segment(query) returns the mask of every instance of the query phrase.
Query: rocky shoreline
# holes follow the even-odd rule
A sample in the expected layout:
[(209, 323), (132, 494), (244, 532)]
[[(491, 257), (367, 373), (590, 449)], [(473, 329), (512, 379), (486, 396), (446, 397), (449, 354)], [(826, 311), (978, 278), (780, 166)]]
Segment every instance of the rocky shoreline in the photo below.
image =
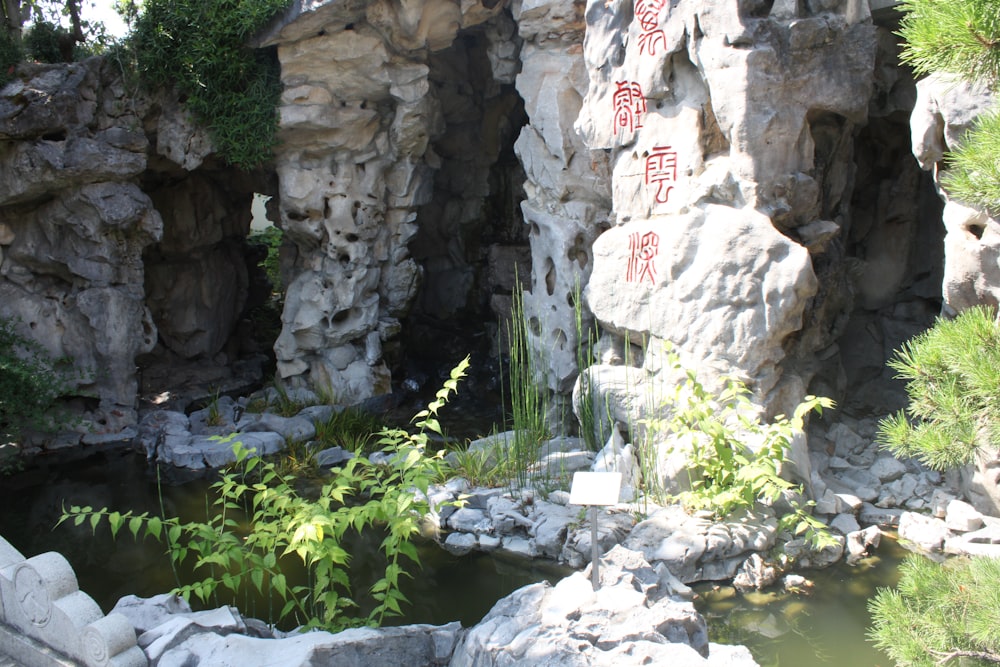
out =
[[(801, 568), (826, 567), (844, 558), (851, 564), (878, 546), (883, 530), (897, 531), (901, 539), (922, 550), (955, 553), (1000, 553), (1000, 520), (968, 503), (958, 474), (943, 475), (912, 460), (901, 461), (881, 450), (875, 442), (876, 418), (855, 419), (845, 415), (830, 422), (815, 420), (808, 431), (808, 454), (814, 514), (829, 526), (839, 546), (812, 553), (801, 540), (784, 540), (784, 552)], [(472, 487), (462, 477), (429, 488), (430, 520), (443, 547), (456, 554), (500, 549), (528, 558), (547, 558), (579, 568), (589, 562), (591, 529), (580, 507), (569, 506), (568, 479), (575, 471), (608, 469), (607, 462), (621, 453), (621, 442), (600, 453), (586, 452), (579, 438), (560, 437), (543, 444), (532, 470), (537, 482), (530, 488)], [(733, 578), (752, 554), (767, 555), (779, 540), (774, 512), (766, 507), (726, 521), (711, 521), (707, 516), (689, 516), (676, 506), (660, 507), (651, 502), (630, 500), (603, 510), (597, 529), (602, 552), (618, 544), (643, 552), (650, 562), (662, 562), (685, 583)], [(232, 461), (231, 443), (220, 436), (230, 435), (266, 455), (281, 451), (290, 442), (311, 443), (318, 422), (328, 419), (335, 408), (321, 404), (305, 408), (293, 417), (245, 411), (246, 399), (221, 398), (215, 406), (190, 413), (155, 411), (143, 417), (133, 444), (151, 460), (191, 471), (216, 468)], [(337, 447), (315, 452), (320, 467), (335, 466), (354, 455)], [(501, 434), (470, 443), (470, 451), (485, 451), (507, 442), (511, 434)], [(209, 426), (209, 414), (221, 415), (221, 422)], [(309, 402), (309, 392), (300, 391), (296, 398)]]
[[(710, 647), (704, 637), (704, 619), (690, 606), (691, 584), (702, 581), (730, 581), (740, 591), (768, 588), (789, 575), (800, 581), (808, 569), (827, 567), (843, 559), (851, 565), (875, 551), (887, 530), (911, 548), (926, 552), (997, 555), (1000, 545), (1000, 520), (980, 512), (964, 500), (957, 475), (941, 475), (911, 460), (901, 461), (881, 451), (873, 441), (878, 421), (841, 415), (834, 421), (813, 420), (808, 433), (811, 489), (816, 498), (813, 513), (830, 527), (837, 544), (818, 551), (779, 532), (773, 509), (765, 507), (720, 521), (673, 506), (660, 507), (635, 499), (602, 509), (598, 521), (599, 550), (603, 555), (601, 592), (589, 591), (589, 565), (553, 587), (543, 583), (521, 589), (500, 601), (476, 627), (414, 625), (396, 628), (284, 636), (228, 607), (193, 613), (179, 598), (123, 599), (113, 612), (126, 615), (149, 665), (179, 665), (213, 656), (224, 664), (269, 664), (263, 657), (277, 651), (300, 664), (334, 664), (315, 660), (338, 660), (337, 664), (488, 665), (510, 664), (625, 665), (660, 659), (695, 665), (756, 665), (744, 647)], [(609, 442), (610, 452), (588, 453), (577, 439), (563, 437), (546, 442), (534, 467), (535, 484), (523, 489), (472, 487), (460, 477), (428, 489), (429, 523), (441, 547), (455, 554), (497, 550), (529, 558), (545, 558), (580, 569), (589, 564), (592, 531), (583, 508), (569, 504), (566, 480), (575, 470), (605, 470), (611, 453), (617, 467), (627, 462), (620, 442)], [(247, 412), (247, 404), (273, 401), (266, 391), (244, 399), (219, 398), (213, 405), (189, 414), (159, 409), (146, 414), (135, 431), (118, 436), (153, 461), (187, 475), (202, 475), (231, 461), (231, 440), (237, 439), (265, 454), (278, 453), (292, 443), (313, 446), (317, 423), (329, 419), (335, 407), (314, 404), (287, 418), (271, 412)], [(7, 587), (4, 599), (19, 599), (13, 589), (22, 557), (7, 545), (0, 579)], [(335, 448), (314, 452), (321, 467), (337, 466), (354, 454)], [(471, 444), (485, 451), (507, 441), (508, 433)], [(622, 606), (615, 587), (632, 596), (639, 589), (645, 597)], [(636, 609), (664, 617), (622, 619)], [(308, 404), (319, 400), (302, 392), (293, 398)], [(598, 632), (595, 618), (608, 625)], [(623, 626), (636, 631), (620, 636)]]
[[(91, 598), (78, 589), (73, 570), (61, 555), (51, 552), (26, 559), (0, 537), (0, 665), (7, 656), (25, 665), (48, 664), (117, 667), (207, 665), (253, 667), (280, 664), (288, 667), (330, 665), (341, 667), (470, 667), (474, 665), (576, 666), (585, 667), (660, 664), (748, 667), (758, 665), (745, 647), (710, 644), (705, 620), (673, 586), (674, 579), (663, 567), (653, 568), (637, 553), (618, 546), (601, 558), (599, 590), (593, 590), (589, 571), (576, 572), (553, 586), (545, 582), (524, 587), (499, 601), (477, 626), (465, 629), (458, 623), (351, 629), (340, 632), (280, 633), (258, 620), (243, 617), (236, 608), (226, 607), (194, 612), (182, 598), (168, 594), (145, 599), (127, 595), (105, 617)], [(71, 659), (52, 663), (52, 649)]]

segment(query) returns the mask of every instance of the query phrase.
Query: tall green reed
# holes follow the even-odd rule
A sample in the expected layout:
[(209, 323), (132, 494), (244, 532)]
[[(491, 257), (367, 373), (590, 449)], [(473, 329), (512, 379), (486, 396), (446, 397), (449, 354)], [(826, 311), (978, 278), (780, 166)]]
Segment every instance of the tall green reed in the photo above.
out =
[(537, 346), (532, 346), (531, 327), (524, 308), (523, 288), (516, 277), (512, 304), (511, 317), (507, 327), (509, 351), (506, 373), (510, 397), (509, 426), (513, 433), (507, 451), (505, 466), (508, 483), (512, 488), (523, 488), (529, 485), (531, 478), (531, 470), (536, 462), (541, 443), (550, 437), (548, 418), (550, 395), (545, 379), (544, 348), (540, 340)]

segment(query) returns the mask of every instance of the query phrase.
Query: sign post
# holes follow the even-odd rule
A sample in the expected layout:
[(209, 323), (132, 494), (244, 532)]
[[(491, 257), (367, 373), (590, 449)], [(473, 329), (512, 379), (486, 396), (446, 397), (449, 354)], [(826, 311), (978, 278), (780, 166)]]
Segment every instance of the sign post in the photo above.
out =
[(600, 588), (599, 567), (598, 523), (598, 507), (617, 504), (621, 486), (622, 474), (618, 472), (575, 472), (572, 484), (569, 503), (575, 505), (589, 506), (591, 529), (592, 586), (595, 592)]

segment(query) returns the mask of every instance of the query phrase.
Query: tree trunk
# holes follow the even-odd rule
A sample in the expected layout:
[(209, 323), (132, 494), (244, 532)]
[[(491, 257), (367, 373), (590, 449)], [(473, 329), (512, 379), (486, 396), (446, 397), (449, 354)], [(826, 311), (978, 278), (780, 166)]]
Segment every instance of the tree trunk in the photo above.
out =
[(79, 6), (79, 0), (66, 0), (66, 5), (70, 16), (71, 24), (71, 28), (69, 33), (61, 36), (59, 42), (60, 54), (64, 62), (73, 62), (75, 48), (78, 43), (83, 43), (86, 38), (83, 32)]
[(20, 0), (2, 0), (3, 28), (7, 31), (8, 35), (15, 44), (20, 44), (23, 20), (20, 4)]

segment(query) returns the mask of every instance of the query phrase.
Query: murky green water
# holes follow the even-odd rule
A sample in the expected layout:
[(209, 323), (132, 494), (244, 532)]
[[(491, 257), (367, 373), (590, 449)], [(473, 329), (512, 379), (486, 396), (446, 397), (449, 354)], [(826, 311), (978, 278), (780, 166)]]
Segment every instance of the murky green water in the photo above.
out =
[(841, 667), (890, 667), (893, 663), (865, 639), (871, 619), (866, 604), (878, 588), (894, 586), (898, 580), (898, 565), (905, 553), (894, 540), (884, 538), (878, 553), (853, 567), (842, 564), (827, 569), (801, 572), (814, 586), (804, 593), (764, 592), (741, 595), (730, 586), (697, 585), (699, 596), (695, 604), (708, 621), (712, 642), (746, 644), (763, 667), (804, 667), (818, 665)]
[[(164, 516), (178, 516), (185, 520), (204, 520), (206, 513), (205, 500), (210, 482), (198, 479), (180, 486), (160, 485), (141, 457), (119, 454), (97, 457), (81, 463), (56, 466), (0, 480), (0, 534), (27, 557), (47, 551), (59, 551), (72, 563), (82, 589), (93, 597), (106, 612), (124, 595), (135, 594), (145, 597), (171, 590), (177, 583), (162, 544), (150, 539), (137, 545), (125, 530), (114, 541), (104, 525), (93, 535), (88, 525), (74, 526), (67, 522), (54, 529), (64, 504), (161, 514), (160, 497)], [(402, 586), (411, 603), (404, 616), (392, 623), (445, 623), (457, 620), (468, 626), (477, 623), (499, 599), (522, 586), (542, 580), (557, 581), (570, 572), (565, 568), (509, 557), (476, 553), (458, 559), (429, 542), (418, 546), (424, 568)], [(356, 540), (347, 548), (352, 554), (352, 580), (355, 591), (364, 591), (380, 574), (378, 538)], [(240, 609), (249, 615), (268, 618), (266, 603), (250, 601)]]
[[(64, 554), (76, 569), (82, 590), (92, 595), (106, 612), (124, 594), (148, 596), (171, 590), (176, 582), (162, 546), (150, 540), (136, 545), (129, 535), (112, 541), (106, 530), (93, 537), (88, 526), (75, 527), (65, 524), (53, 530), (64, 504), (160, 512), (156, 479), (141, 457), (122, 453), (99, 456), (80, 463), (44, 468), (0, 481), (0, 533), (27, 557), (52, 549)], [(845, 566), (803, 573), (815, 583), (811, 595), (776, 593), (739, 595), (729, 587), (698, 585), (698, 608), (708, 618), (713, 642), (747, 644), (763, 667), (827, 665), (858, 667), (888, 667), (891, 663), (865, 640), (869, 619), (866, 603), (877, 587), (895, 585), (901, 550), (886, 539), (877, 556), (853, 568)], [(555, 583), (567, 570), (528, 561), (481, 554), (455, 558), (430, 543), (420, 548), (424, 568), (403, 590), (413, 603), (399, 623), (419, 622), (440, 624), (458, 619), (467, 627), (477, 623), (501, 597), (526, 584), (546, 579)], [(160, 486), (165, 514), (196, 520), (204, 517), (207, 482), (197, 481), (180, 486)], [(356, 590), (372, 579), (377, 543), (354, 545)], [(245, 614), (266, 617), (266, 609), (243, 607)]]

